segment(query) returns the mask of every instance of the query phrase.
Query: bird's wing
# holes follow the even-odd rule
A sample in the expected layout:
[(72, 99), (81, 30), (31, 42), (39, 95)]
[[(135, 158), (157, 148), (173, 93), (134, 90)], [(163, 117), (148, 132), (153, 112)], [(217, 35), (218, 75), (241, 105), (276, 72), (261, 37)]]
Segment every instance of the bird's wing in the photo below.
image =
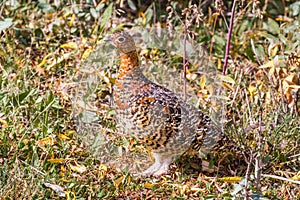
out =
[[(134, 94), (130, 99), (131, 114), (132, 118), (131, 119), (135, 126), (139, 127), (135, 131), (134, 135), (151, 149), (154, 150), (167, 147), (177, 143), (182, 146), (186, 143), (187, 144), (182, 147), (187, 148), (185, 146), (189, 146), (192, 140), (192, 135), (195, 134), (191, 131), (186, 131), (189, 137), (181, 136), (185, 132), (183, 131), (185, 124), (182, 123), (185, 121), (186, 116), (184, 105), (182, 105), (183, 101), (170, 91), (160, 86), (150, 83), (152, 84), (146, 84), (140, 87)], [(139, 128), (143, 132), (138, 132)]]

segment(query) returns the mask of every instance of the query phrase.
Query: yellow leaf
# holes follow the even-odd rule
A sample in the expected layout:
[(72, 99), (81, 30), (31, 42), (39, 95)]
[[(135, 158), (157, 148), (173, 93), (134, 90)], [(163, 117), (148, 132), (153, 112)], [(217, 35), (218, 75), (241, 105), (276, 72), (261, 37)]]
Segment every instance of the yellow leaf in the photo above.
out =
[(70, 12), (66, 12), (63, 16), (64, 19), (66, 19), (66, 18), (73, 13)]
[(65, 166), (64, 165), (60, 165), (60, 169), (59, 174), (61, 177), (64, 177), (66, 172), (67, 171)]
[(278, 44), (271, 45), (269, 46), (268, 51), (269, 56), (273, 56), (272, 57), (277, 55), (278, 49), (279, 49), (278, 46), (280, 44), (276, 43)]
[(55, 159), (48, 159), (47, 161), (51, 163), (64, 163), (64, 162), (69, 160), (71, 159), (57, 158)]
[(105, 72), (106, 71), (99, 71), (101, 72), (97, 73), (98, 76), (108, 84), (112, 83), (111, 82), (108, 76)]
[(37, 141), (36, 144), (36, 145), (44, 150), (45, 150), (45, 146), (48, 145), (53, 146), (54, 144), (54, 138), (52, 136), (48, 136), (50, 137), (47, 137)]
[(86, 59), (90, 54), (92, 52), (92, 48), (89, 48), (85, 50), (82, 56), (82, 59)]
[(76, 132), (73, 130), (69, 130), (64, 133), (66, 136), (70, 136), (74, 134)]
[(69, 22), (68, 23), (69, 26), (73, 26), (74, 20), (76, 19), (76, 15), (74, 14), (72, 14), (72, 16)]
[(1, 128), (5, 129), (6, 128), (8, 127), (8, 124), (6, 120), (2, 119), (0, 119)]
[(184, 185), (180, 187), (180, 191), (181, 195), (182, 195), (189, 191), (191, 189), (186, 185)]
[(155, 185), (153, 184), (148, 182), (144, 184), (144, 187), (148, 189), (153, 189), (151, 188)]
[(54, 59), (54, 60), (49, 66), (48, 65), (46, 69), (49, 70), (56, 65), (64, 61), (65, 60), (69, 59), (69, 58), (71, 55), (71, 53), (66, 53), (61, 56), (61, 57)]
[(235, 84), (235, 80), (228, 76), (221, 75), (217, 76), (219, 77), (221, 81), (226, 82), (231, 84)]
[(257, 92), (257, 88), (254, 86), (250, 85), (248, 88), (248, 90), (250, 94), (251, 97), (256, 96)]
[(220, 180), (225, 182), (232, 183), (241, 181), (243, 178), (241, 177), (222, 177), (224, 178), (220, 178)]
[(284, 17), (276, 17), (275, 20), (281, 22), (292, 22), (292, 18)]
[(45, 65), (49, 57), (52, 56), (53, 53), (50, 53), (44, 57), (42, 61), (42, 62), (37, 65), (37, 68), (40, 68)]
[(100, 180), (104, 178), (107, 173), (107, 166), (103, 164), (102, 163), (99, 167), (99, 176)]
[(72, 49), (76, 49), (77, 48), (77, 44), (74, 42), (70, 42), (60, 45), (60, 48)]
[(220, 57), (218, 60), (217, 69), (222, 69), (223, 65), (222, 67), (222, 64)]
[[(59, 180), (66, 183), (70, 183), (72, 180), (67, 179), (63, 178), (60, 178)], [(61, 175), (61, 174), (60, 173), (60, 175)]]
[(79, 164), (75, 162), (75, 165), (69, 164), (70, 167), (72, 171), (74, 171), (80, 173), (84, 173), (85, 172), (87, 168), (83, 165), (79, 165)]
[(260, 66), (259, 68), (270, 68), (275, 67), (274, 62), (272, 59), (271, 61), (269, 61), (265, 64)]
[(69, 140), (67, 139), (71, 139), (69, 137), (63, 134), (58, 134), (58, 137), (63, 140), (65, 139)]
[(291, 178), (293, 180), (300, 181), (300, 170), (296, 175)]
[(76, 200), (76, 194), (73, 192), (69, 191), (65, 191), (65, 196), (66, 194), (65, 198), (66, 196), (66, 200)]
[(124, 175), (120, 177), (115, 180), (113, 180), (114, 185), (115, 187), (119, 187), (119, 186), (124, 180), (126, 176)]
[(222, 84), (224, 88), (226, 88), (232, 91), (234, 91), (234, 88), (229, 84), (223, 82)]
[(207, 80), (205, 75), (202, 75), (200, 79), (200, 88), (203, 89), (204, 89), (205, 85)]
[(157, 48), (153, 49), (152, 48), (151, 53), (152, 55), (156, 55), (157, 54), (159, 49)]
[(138, 13), (141, 15), (142, 19), (142, 24), (145, 25), (146, 25), (146, 15), (142, 12)]

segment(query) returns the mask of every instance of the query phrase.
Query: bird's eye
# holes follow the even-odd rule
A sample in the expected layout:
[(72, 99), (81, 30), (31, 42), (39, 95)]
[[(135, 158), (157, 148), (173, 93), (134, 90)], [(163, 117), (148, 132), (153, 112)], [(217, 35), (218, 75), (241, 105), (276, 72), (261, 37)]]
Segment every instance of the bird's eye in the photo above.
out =
[(123, 37), (119, 37), (117, 40), (120, 42), (124, 42), (125, 40), (125, 38)]

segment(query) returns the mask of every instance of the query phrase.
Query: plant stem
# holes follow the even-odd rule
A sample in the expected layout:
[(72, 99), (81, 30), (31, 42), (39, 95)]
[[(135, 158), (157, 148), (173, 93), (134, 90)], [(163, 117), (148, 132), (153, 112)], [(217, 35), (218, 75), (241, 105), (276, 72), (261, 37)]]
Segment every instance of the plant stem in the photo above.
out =
[(234, 0), (232, 7), (231, 14), (230, 22), (229, 27), (227, 38), (226, 49), (223, 68), (222, 74), (225, 75), (226, 73), (227, 66), (229, 54), (230, 46), (231, 37), (233, 26), (234, 14), (235, 12), (236, 0)]

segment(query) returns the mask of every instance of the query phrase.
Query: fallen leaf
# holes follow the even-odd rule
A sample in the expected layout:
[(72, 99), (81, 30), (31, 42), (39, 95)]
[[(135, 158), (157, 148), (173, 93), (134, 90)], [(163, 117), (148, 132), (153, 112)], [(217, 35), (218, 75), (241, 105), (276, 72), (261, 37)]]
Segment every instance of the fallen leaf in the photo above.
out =
[(0, 119), (1, 128), (5, 129), (6, 128), (8, 127), (8, 124), (6, 120), (2, 119)]
[(99, 169), (98, 167), (99, 173), (99, 177), (101, 181), (105, 176), (107, 173), (107, 166), (103, 164), (100, 164)]
[(84, 59), (85, 59), (89, 56), (92, 51), (92, 48), (87, 48), (89, 49), (86, 49), (83, 53), (81, 58)]
[(75, 165), (69, 164), (70, 167), (72, 171), (73, 171), (77, 172), (81, 174), (85, 172), (87, 169), (84, 165), (81, 165), (76, 162), (75, 161)]
[(74, 42), (70, 42), (60, 45), (60, 48), (75, 49), (77, 48), (77, 44)]
[(148, 189), (153, 189), (151, 188), (155, 185), (149, 182), (148, 182), (144, 184), (144, 187)]
[(230, 183), (240, 182), (243, 178), (244, 177), (223, 177), (219, 179), (219, 180)]
[(64, 163), (64, 162), (69, 160), (71, 159), (59, 158), (55, 158), (53, 159), (48, 159), (47, 161), (51, 163)]
[(65, 197), (65, 193), (63, 188), (61, 186), (54, 184), (48, 183), (44, 183), (45, 186), (51, 189), (56, 192), (59, 197)]
[(115, 180), (113, 180), (113, 183), (116, 188), (118, 188), (120, 185), (124, 180), (126, 176), (124, 175), (120, 177)]
[(66, 140), (64, 139), (68, 140), (71, 139), (69, 137), (63, 134), (58, 134), (58, 138), (63, 139), (61, 140)]
[(219, 79), (224, 82), (230, 83), (231, 84), (235, 84), (235, 80), (228, 76), (220, 75), (218, 75)]
[(205, 85), (207, 80), (205, 75), (202, 75), (200, 79), (200, 85), (201, 89), (204, 89)]
[(50, 137), (47, 137), (37, 141), (36, 144), (37, 146), (44, 150), (46, 150), (45, 147), (46, 145), (53, 146), (54, 144), (54, 138), (52, 136), (48, 136)]

